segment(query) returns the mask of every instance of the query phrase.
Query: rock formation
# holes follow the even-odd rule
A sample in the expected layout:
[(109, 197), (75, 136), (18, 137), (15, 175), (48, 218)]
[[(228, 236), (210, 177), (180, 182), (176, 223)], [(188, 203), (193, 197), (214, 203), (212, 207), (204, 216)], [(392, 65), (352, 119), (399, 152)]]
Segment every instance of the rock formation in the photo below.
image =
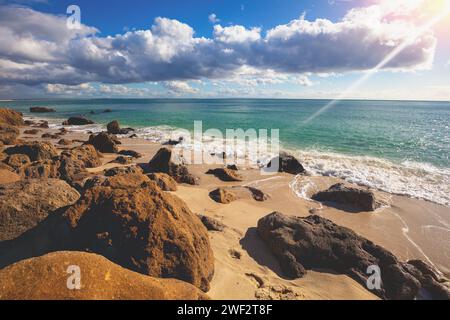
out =
[(450, 299), (450, 292), (438, 281), (428, 275), (426, 271), (422, 271), (413, 264), (400, 262), (393, 254), (383, 248), (360, 236), (351, 230), (337, 225), (330, 221), (319, 216), (310, 216), (305, 218), (285, 216), (277, 211), (259, 220), (257, 230), (260, 236), (278, 259), (285, 275), (290, 278), (304, 277), (308, 269), (320, 269), (331, 270), (342, 274), (346, 274), (365, 286), (370, 275), (368, 268), (372, 266), (377, 266), (381, 269), (382, 286), (380, 290), (374, 289), (374, 293), (383, 298), (390, 299), (413, 299), (427, 291), (434, 299)]

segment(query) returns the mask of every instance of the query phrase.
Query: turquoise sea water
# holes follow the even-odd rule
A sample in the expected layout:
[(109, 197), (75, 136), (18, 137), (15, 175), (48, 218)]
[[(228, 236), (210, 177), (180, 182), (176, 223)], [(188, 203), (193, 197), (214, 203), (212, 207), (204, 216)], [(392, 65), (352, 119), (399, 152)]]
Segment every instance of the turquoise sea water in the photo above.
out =
[[(119, 120), (122, 126), (141, 128), (140, 132), (154, 132), (163, 126), (193, 130), (194, 121), (202, 120), (204, 129), (215, 128), (225, 131), (225, 129), (280, 129), (280, 138), (283, 148), (298, 152), (310, 170), (319, 174), (335, 175), (356, 182), (370, 185), (383, 189), (390, 189), (382, 184), (388, 183), (402, 185), (389, 191), (414, 195), (448, 205), (449, 201), (450, 167), (450, 102), (374, 101), (341, 101), (312, 121), (305, 125), (304, 121), (329, 102), (328, 100), (276, 100), (256, 99), (172, 100), (168, 99), (154, 100), (81, 100), (0, 102), (0, 106), (6, 106), (22, 111), (27, 115), (30, 106), (48, 106), (56, 109), (58, 113), (42, 115), (43, 117), (56, 119), (55, 123), (70, 116), (83, 114), (102, 126), (114, 119)], [(437, 190), (439, 185), (447, 191), (447, 195)], [(362, 172), (357, 175), (350, 173), (351, 169)], [(424, 190), (415, 190), (410, 193), (411, 188), (419, 189), (419, 183)], [(105, 109), (112, 109), (112, 113), (101, 113)], [(88, 114), (92, 109), (96, 114)]]

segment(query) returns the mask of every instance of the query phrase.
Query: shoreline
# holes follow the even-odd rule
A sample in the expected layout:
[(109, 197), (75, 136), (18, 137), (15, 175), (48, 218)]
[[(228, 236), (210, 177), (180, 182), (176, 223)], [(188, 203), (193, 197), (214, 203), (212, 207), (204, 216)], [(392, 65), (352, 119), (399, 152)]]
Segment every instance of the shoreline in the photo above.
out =
[[(314, 176), (326, 176), (338, 178), (352, 184), (367, 187), (399, 196), (404, 196), (444, 206), (450, 209), (450, 169), (438, 167), (431, 164), (412, 161), (404, 161), (398, 164), (392, 160), (371, 156), (362, 156), (310, 149), (301, 149), (293, 147), (286, 147), (281, 141), (281, 151), (285, 151), (299, 158), (309, 173)], [(186, 129), (177, 128), (163, 125), (138, 128), (134, 132), (138, 137), (153, 143), (161, 144), (169, 140), (177, 140), (177, 131)], [(59, 129), (64, 127), (70, 130), (86, 134), (97, 133), (106, 130), (106, 124), (96, 124), (84, 126), (62, 126), (63, 118), (48, 118), (31, 115), (27, 115), (23, 118), (38, 121), (49, 121), (50, 129)], [(203, 148), (207, 148), (205, 152), (214, 153), (223, 146), (223, 141), (216, 140), (206, 146), (203, 143)], [(183, 145), (178, 146), (186, 149), (193, 149), (193, 143)], [(127, 135), (118, 135), (119, 138), (125, 138)]]
[[(311, 271), (303, 278), (292, 281), (280, 277), (279, 266), (273, 255), (266, 250), (265, 246), (253, 231), (259, 219), (274, 211), (294, 216), (308, 216), (312, 210), (317, 214), (352, 230), (392, 252), (401, 260), (421, 259), (430, 263), (446, 276), (450, 277), (450, 255), (442, 252), (450, 252), (445, 246), (450, 243), (450, 208), (422, 200), (380, 192), (383, 196), (392, 197), (391, 205), (373, 212), (351, 213), (301, 198), (296, 195), (290, 186), (297, 177), (282, 173), (272, 177), (261, 177), (258, 170), (247, 168), (239, 168), (244, 179), (242, 183), (223, 183), (213, 176), (204, 174), (208, 169), (219, 166), (197, 165), (188, 165), (189, 171), (200, 178), (200, 184), (196, 186), (180, 185), (175, 194), (183, 200), (194, 213), (201, 214), (218, 220), (226, 226), (225, 232), (209, 234), (216, 261), (216, 274), (211, 284), (209, 295), (212, 299), (253, 299), (260, 297), (283, 299), (378, 299), (348, 276), (325, 271)], [(270, 197), (267, 201), (259, 202), (249, 199), (240, 199), (228, 205), (215, 203), (208, 194), (217, 187), (244, 186), (255, 185)], [(148, 162), (163, 145), (139, 138), (121, 138), (120, 150), (134, 150), (144, 155), (132, 164)], [(318, 176), (303, 176), (300, 178), (312, 181), (318, 190), (323, 189), (343, 180), (334, 177)], [(94, 173), (100, 172), (107, 168), (123, 166), (109, 163), (116, 155), (104, 154), (102, 166), (88, 171)], [(89, 134), (71, 131), (63, 137), (70, 140), (87, 140)], [(40, 134), (47, 132), (56, 132), (56, 129), (44, 129), (37, 135), (20, 135), (23, 139), (41, 141)], [(265, 286), (260, 288), (256, 279), (264, 279)], [(236, 259), (230, 252), (240, 252), (240, 258)], [(314, 188), (309, 188), (308, 193), (315, 192)], [(277, 289), (283, 288), (283, 295)], [(44, 140), (55, 143), (57, 140)]]

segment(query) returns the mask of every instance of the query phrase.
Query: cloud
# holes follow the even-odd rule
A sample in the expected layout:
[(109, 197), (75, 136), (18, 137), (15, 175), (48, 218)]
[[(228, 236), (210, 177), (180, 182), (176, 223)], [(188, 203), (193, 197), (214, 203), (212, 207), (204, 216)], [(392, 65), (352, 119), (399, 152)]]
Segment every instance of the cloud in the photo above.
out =
[(181, 81), (167, 81), (162, 83), (162, 84), (169, 92), (170, 93), (178, 95), (179, 94), (193, 94), (198, 92), (200, 91), (196, 88), (191, 87), (188, 83)]
[[(186, 81), (202, 79), (234, 79), (245, 70), (251, 70), (254, 74), (245, 76), (245, 80), (263, 83), (269, 81), (263, 74), (269, 72), (274, 79), (285, 79), (289, 76), (301, 77), (306, 74), (344, 73), (371, 69), (396, 47), (410, 37), (419, 28), (408, 19), (392, 17), (391, 11), (380, 5), (353, 9), (336, 23), (326, 19), (307, 20), (304, 16), (263, 32), (262, 28), (248, 28), (238, 25), (224, 27), (215, 24), (212, 38), (196, 37), (193, 28), (179, 21), (160, 17), (156, 19), (152, 27), (146, 30), (136, 30), (113, 36), (102, 37), (96, 28), (84, 25), (80, 30), (70, 30), (66, 28), (65, 16), (57, 16), (38, 12), (28, 8), (13, 6), (0, 6), (0, 37), (2, 41), (0, 48), (0, 85), (38, 85), (57, 84), (71, 86), (97, 81), (106, 85), (121, 85), (129, 83), (162, 82), (165, 88), (174, 93), (187, 92), (193, 94), (196, 90), (188, 85)], [(421, 36), (383, 68), (397, 70), (414, 70), (430, 68), (436, 47), (436, 39), (430, 30)], [(304, 79), (300, 83), (307, 85), (312, 84)]]
[(215, 24), (219, 22), (220, 22), (220, 20), (215, 13), (213, 13), (209, 15), (208, 18), (211, 23)]

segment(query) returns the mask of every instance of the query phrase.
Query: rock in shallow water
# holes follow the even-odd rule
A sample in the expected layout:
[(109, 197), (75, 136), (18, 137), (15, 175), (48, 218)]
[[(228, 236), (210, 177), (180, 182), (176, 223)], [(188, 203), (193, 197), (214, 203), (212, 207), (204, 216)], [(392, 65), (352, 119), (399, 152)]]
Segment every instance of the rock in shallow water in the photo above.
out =
[[(130, 271), (119, 266), (98, 255), (78, 252), (57, 252), (40, 257), (34, 258), (19, 262), (0, 271), (0, 300), (202, 300), (209, 299), (206, 295), (192, 285), (178, 280), (153, 278)], [(80, 290), (70, 290), (67, 286), (69, 275), (68, 271), (71, 266), (79, 267), (80, 274)]]
[(329, 189), (318, 193), (313, 195), (312, 199), (322, 202), (330, 202), (346, 206), (350, 206), (357, 210), (364, 211), (374, 211), (381, 207), (383, 203), (377, 199), (374, 192), (370, 190), (366, 189), (352, 187), (348, 187), (341, 183), (329, 187)]
[(78, 116), (74, 117), (71, 117), (67, 120), (62, 123), (62, 125), (74, 125), (78, 126), (85, 125), (94, 124), (95, 122), (84, 117)]
[(309, 269), (326, 269), (348, 275), (366, 287), (368, 278), (371, 274), (367, 274), (369, 266), (377, 266), (381, 269), (382, 286), (380, 290), (372, 291), (382, 298), (391, 299), (414, 299), (422, 294), (421, 291), (426, 291), (435, 299), (450, 299), (450, 291), (444, 286), (413, 265), (401, 262), (391, 253), (383, 248), (360, 236), (351, 230), (337, 225), (330, 221), (319, 216), (310, 216), (305, 218), (285, 216), (277, 211), (259, 220), (257, 229), (258, 233), (278, 259), (285, 275), (291, 278), (303, 277)]

